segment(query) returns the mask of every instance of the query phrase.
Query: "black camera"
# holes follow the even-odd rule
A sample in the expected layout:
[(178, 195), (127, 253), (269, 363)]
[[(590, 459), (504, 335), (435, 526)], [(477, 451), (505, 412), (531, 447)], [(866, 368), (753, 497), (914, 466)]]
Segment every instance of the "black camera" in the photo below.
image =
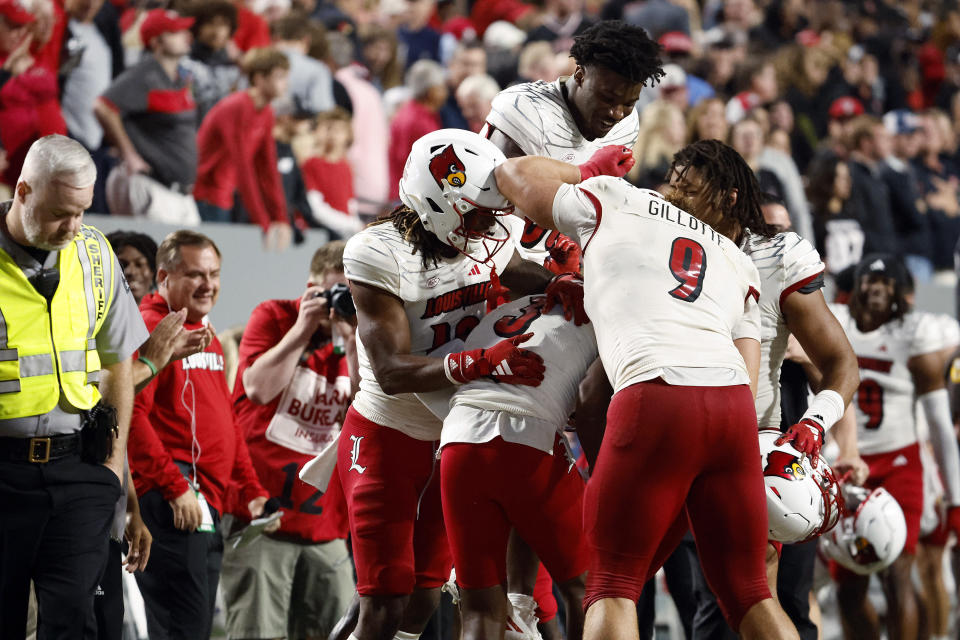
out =
[(317, 297), (324, 297), (329, 307), (334, 310), (337, 314), (344, 318), (351, 318), (356, 315), (356, 310), (349, 287), (345, 284), (339, 283), (334, 285), (328, 290), (318, 293)]

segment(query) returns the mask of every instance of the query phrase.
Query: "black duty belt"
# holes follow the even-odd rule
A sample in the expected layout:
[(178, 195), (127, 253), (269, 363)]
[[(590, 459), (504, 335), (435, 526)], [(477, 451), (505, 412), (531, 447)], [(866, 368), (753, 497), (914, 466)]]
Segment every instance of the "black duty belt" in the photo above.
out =
[(64, 457), (75, 453), (79, 453), (81, 442), (79, 433), (42, 437), (24, 438), (8, 437), (0, 437), (0, 460), (13, 461), (25, 461), (33, 463), (45, 463), (51, 460)]

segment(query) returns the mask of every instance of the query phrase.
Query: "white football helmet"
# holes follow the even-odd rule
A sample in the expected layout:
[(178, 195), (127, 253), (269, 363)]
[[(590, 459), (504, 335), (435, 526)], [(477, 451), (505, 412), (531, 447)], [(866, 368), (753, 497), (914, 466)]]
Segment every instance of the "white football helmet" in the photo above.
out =
[(891, 565), (903, 550), (907, 533), (905, 519), (901, 508), (894, 498), (882, 487), (869, 492), (861, 487), (844, 487), (848, 508), (859, 502), (854, 512), (842, 519), (838, 527), (821, 539), (820, 548), (828, 556), (847, 569), (860, 575), (868, 575), (884, 569)]
[[(510, 239), (510, 230), (498, 217), (512, 213), (514, 207), (499, 193), (493, 173), (496, 166), (507, 160), (503, 152), (487, 139), (469, 131), (457, 129), (442, 129), (423, 136), (414, 143), (407, 159), (399, 185), (399, 193), (401, 201), (416, 212), (427, 230), (465, 255), (479, 262), (487, 262)], [(492, 226), (486, 229), (470, 231), (463, 217), (474, 211), (494, 217)]]
[(769, 538), (784, 543), (794, 543), (806, 541), (821, 535), (834, 527), (840, 518), (842, 506), (838, 483), (832, 470), (821, 457), (816, 466), (812, 465), (810, 459), (799, 452), (789, 443), (776, 446), (775, 441), (783, 434), (777, 429), (764, 429), (759, 432), (761, 457), (767, 502)]

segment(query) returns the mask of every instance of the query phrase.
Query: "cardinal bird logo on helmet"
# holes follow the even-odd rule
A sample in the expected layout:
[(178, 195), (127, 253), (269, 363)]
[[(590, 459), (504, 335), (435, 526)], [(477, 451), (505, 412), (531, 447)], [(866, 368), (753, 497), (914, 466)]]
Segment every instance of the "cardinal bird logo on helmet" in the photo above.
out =
[(855, 551), (853, 555), (854, 560), (859, 564), (868, 565), (875, 563), (879, 561), (879, 557), (873, 545), (865, 537), (859, 536), (854, 540), (854, 545)]
[(801, 464), (799, 458), (795, 455), (779, 450), (775, 450), (770, 452), (767, 458), (767, 463), (764, 469), (764, 476), (774, 476), (783, 478), (789, 480), (801, 480), (805, 478), (806, 473)]
[(440, 153), (432, 157), (429, 163), (429, 170), (439, 186), (443, 188), (443, 182), (445, 181), (452, 187), (460, 187), (464, 186), (466, 178), (465, 173), (465, 165), (458, 157), (452, 145), (447, 145)]

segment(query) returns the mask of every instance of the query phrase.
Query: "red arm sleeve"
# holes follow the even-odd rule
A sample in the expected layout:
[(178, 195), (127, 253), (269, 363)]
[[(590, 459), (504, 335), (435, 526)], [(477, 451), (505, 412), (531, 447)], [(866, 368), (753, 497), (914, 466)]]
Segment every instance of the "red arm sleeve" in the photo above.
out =
[(136, 396), (133, 410), (128, 447), (128, 456), (130, 467), (138, 477), (143, 479), (147, 490), (154, 488), (160, 489), (165, 499), (171, 500), (183, 494), (189, 489), (189, 485), (155, 431), (149, 419), (149, 414), (154, 402), (156, 380), (154, 380)]

